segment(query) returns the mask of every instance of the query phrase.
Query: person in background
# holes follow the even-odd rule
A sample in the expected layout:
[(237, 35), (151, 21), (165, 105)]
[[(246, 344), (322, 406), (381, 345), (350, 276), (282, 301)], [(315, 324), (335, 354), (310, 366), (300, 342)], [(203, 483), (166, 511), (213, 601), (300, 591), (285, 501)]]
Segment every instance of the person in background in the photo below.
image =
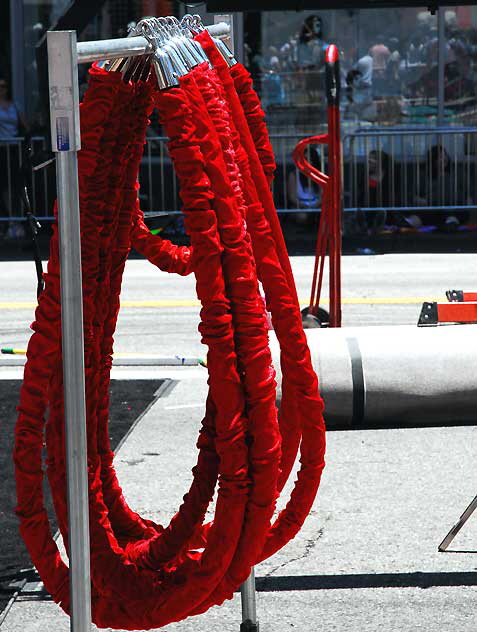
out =
[(307, 68), (311, 67), (316, 68), (322, 66), (324, 62), (326, 49), (328, 45), (323, 38), (322, 21), (320, 17), (316, 15), (310, 15), (305, 19), (301, 29), (298, 41), (297, 52), (297, 62), (300, 68)]
[(278, 56), (272, 56), (269, 61), (268, 68), (262, 75), (262, 106), (267, 107), (277, 105), (283, 105), (285, 98), (285, 93), (279, 59)]
[[(315, 212), (310, 214), (309, 210), (316, 210), (318, 213), (321, 209), (321, 188), (295, 167), (289, 171), (287, 182), (287, 198), (288, 208), (295, 209), (304, 209), (304, 212), (300, 212), (295, 215), (295, 219), (297, 223), (306, 224), (316, 216)], [(312, 166), (321, 171), (321, 162), (319, 153), (315, 147), (310, 147), (308, 156), (306, 157)]]
[(308, 102), (316, 102), (320, 95), (320, 89), (323, 90), (320, 73), (324, 67), (326, 49), (329, 44), (323, 39), (322, 22), (320, 17), (316, 15), (309, 15), (304, 21), (298, 40), (297, 51), (297, 65), (300, 71), (304, 73), (305, 78), (304, 87), (306, 98)]
[(413, 33), (409, 39), (409, 44), (406, 55), (406, 62), (407, 66), (412, 66), (416, 65), (423, 64), (424, 60), (424, 45), (419, 34), (420, 33)]
[(9, 139), (16, 138), (26, 133), (27, 127), (25, 119), (13, 101), (11, 95), (8, 82), (6, 78), (0, 75), (0, 140), (2, 141)]
[(433, 226), (448, 231), (453, 231), (468, 220), (469, 214), (467, 210), (458, 210), (454, 207), (473, 204), (472, 199), (465, 194), (464, 187), (459, 186), (459, 181), (456, 182), (456, 176), (448, 153), (444, 146), (439, 143), (429, 148), (422, 169), (421, 187), (423, 183), (423, 195), (416, 196), (416, 203), (425, 206), (442, 206), (450, 208), (440, 211), (421, 212), (419, 216), (422, 223), (429, 226)]
[(387, 218), (387, 208), (396, 205), (393, 188), (391, 168), (391, 159), (388, 153), (382, 150), (371, 150), (368, 155), (365, 175), (366, 181), (358, 198), (358, 206), (362, 208), (372, 208), (381, 209), (374, 212), (367, 212), (359, 211), (357, 217), (358, 228), (361, 232), (374, 233), (379, 232), (385, 225)]
[(387, 73), (389, 92), (390, 94), (397, 95), (401, 94), (400, 75), (401, 55), (399, 49), (399, 41), (396, 37), (392, 37), (389, 41), (390, 58), (389, 58), (387, 66)]
[(20, 215), (19, 187), (20, 183), (20, 159), (21, 145), (16, 139), (26, 135), (28, 131), (26, 121), (16, 105), (12, 100), (8, 82), (5, 76), (0, 75), (0, 215)]
[(366, 54), (359, 58), (356, 64), (346, 75), (347, 92), (347, 96), (349, 103), (349, 110), (358, 116), (364, 118), (364, 113), (373, 104), (373, 58), (368, 50)]
[(377, 38), (377, 43), (369, 49), (369, 54), (372, 58), (373, 88), (373, 96), (381, 97), (382, 96), (386, 96), (388, 80), (388, 64), (391, 58), (391, 52), (388, 47), (384, 44), (383, 37), (381, 36)]

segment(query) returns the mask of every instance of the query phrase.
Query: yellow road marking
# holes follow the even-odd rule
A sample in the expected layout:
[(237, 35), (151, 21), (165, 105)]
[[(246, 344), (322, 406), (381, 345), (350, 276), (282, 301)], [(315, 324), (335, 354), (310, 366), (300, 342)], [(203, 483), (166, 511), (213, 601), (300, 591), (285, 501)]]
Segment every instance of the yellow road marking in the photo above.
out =
[[(420, 304), (424, 302), (446, 302), (444, 297), (428, 297), (351, 297), (342, 299), (343, 304), (375, 305), (384, 304), (394, 305), (407, 304)], [(127, 300), (121, 301), (121, 307), (126, 308), (175, 308), (196, 307), (200, 306), (200, 302), (196, 299), (164, 299), (160, 300)], [(0, 310), (11, 309), (9, 310), (35, 309), (38, 303), (34, 302), (18, 301), (16, 302), (0, 301)], [(300, 304), (304, 306), (309, 305), (309, 299), (304, 298), (300, 298)], [(329, 304), (329, 299), (323, 298), (319, 303), (325, 305)]]
[(36, 308), (37, 304), (36, 302), (0, 302), (0, 309), (32, 309)]

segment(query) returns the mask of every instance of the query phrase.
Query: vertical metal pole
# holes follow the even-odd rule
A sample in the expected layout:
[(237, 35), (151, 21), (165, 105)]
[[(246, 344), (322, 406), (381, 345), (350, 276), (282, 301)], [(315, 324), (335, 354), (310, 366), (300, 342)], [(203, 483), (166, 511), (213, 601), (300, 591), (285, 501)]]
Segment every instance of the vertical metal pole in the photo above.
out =
[(234, 35), (234, 56), (239, 62), (243, 64), (244, 60), (244, 31), (243, 16), (243, 12), (232, 14), (232, 19)]
[(75, 31), (59, 31), (47, 33), (52, 150), (57, 154), (57, 177), (62, 322), (62, 346), (66, 439), (68, 507), (71, 612), (70, 629), (74, 632), (87, 632), (91, 627), (90, 562), (88, 503), (86, 427), (82, 286), (77, 152), (80, 148), (79, 103), (77, 67), (77, 47)]
[(444, 123), (445, 89), (445, 74), (446, 52), (445, 23), (445, 8), (441, 6), (437, 9), (438, 27), (438, 108), (437, 120), (438, 126), (442, 126)]
[(256, 608), (255, 576), (255, 575), (253, 566), (251, 572), (247, 580), (240, 587), (241, 594), (242, 616), (242, 622), (240, 628), (240, 632), (259, 632), (259, 622), (257, 621)]
[[(214, 16), (214, 24), (225, 23), (230, 26), (230, 31), (228, 36), (224, 40), (229, 49), (235, 56), (237, 48), (236, 45), (236, 41), (235, 22), (233, 14), (218, 14)], [(237, 57), (236, 57), (237, 61), (242, 61)]]
[(336, 45), (329, 45), (326, 51), (326, 86), (328, 106), (328, 144), (329, 152), (328, 156), (331, 193), (331, 235), (329, 251), (330, 267), (330, 327), (341, 327), (341, 262), (342, 240), (341, 230), (342, 216), (342, 190), (341, 155), (340, 113), (339, 109), (340, 97), (340, 82), (339, 53)]

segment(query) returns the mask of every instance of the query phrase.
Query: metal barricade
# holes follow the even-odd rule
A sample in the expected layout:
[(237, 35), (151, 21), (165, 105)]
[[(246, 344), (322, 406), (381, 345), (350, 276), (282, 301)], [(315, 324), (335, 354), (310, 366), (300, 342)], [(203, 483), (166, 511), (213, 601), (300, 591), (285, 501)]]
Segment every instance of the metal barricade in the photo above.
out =
[[(319, 187), (299, 172), (293, 160), (293, 152), (299, 141), (303, 140), (303, 135), (291, 134), (276, 134), (270, 136), (274, 152), (277, 167), (272, 189), (277, 210), (282, 213), (295, 214), (300, 213), (315, 212), (321, 206), (321, 193)], [(306, 154), (306, 159), (322, 172), (327, 172), (328, 160), (328, 149), (326, 145), (316, 146), (313, 160), (309, 149)], [(297, 189), (301, 182), (301, 188), (309, 193), (308, 197), (297, 195)], [(310, 207), (309, 203), (313, 191), (317, 199), (317, 206)], [(327, 133), (326, 124), (317, 129), (317, 134)]]
[[(148, 136), (139, 174), (141, 207), (145, 213), (165, 213), (178, 212), (181, 206), (177, 182), (167, 149), (167, 138), (163, 136)], [(301, 201), (296, 199), (295, 187), (299, 172), (294, 164), (292, 156), (294, 148), (303, 136), (295, 134), (273, 134), (270, 138), (274, 151), (277, 166), (276, 175), (272, 186), (274, 198), (278, 211), (284, 213), (317, 212), (317, 206), (312, 209)], [(325, 172), (327, 167), (327, 147), (321, 147), (318, 151), (319, 169)], [(306, 186), (312, 186), (311, 181), (307, 179)], [(326, 132), (326, 125), (321, 130)]]
[[(33, 168), (25, 163), (25, 139), (21, 137), (0, 139), (0, 222), (6, 222), (18, 221), (24, 218), (26, 210), (23, 206), (20, 191), (25, 177), (31, 199), (32, 207), (38, 217), (51, 217), (54, 200), (55, 175), (52, 169)], [(48, 161), (46, 137), (40, 136), (34, 136), (29, 141), (38, 166), (42, 166), (42, 161)]]
[(440, 223), (447, 214), (459, 214), (464, 221), (468, 221), (469, 212), (477, 205), (477, 127), (434, 127), (410, 129), (361, 129), (346, 135), (343, 140), (344, 168), (345, 211), (357, 213), (358, 222), (360, 213), (373, 214), (381, 212), (382, 222), (392, 223), (401, 214), (418, 214), (424, 224)]
[[(343, 137), (343, 206), (347, 229), (350, 225), (359, 231), (362, 216), (379, 217), (379, 222), (392, 222), (398, 214), (418, 214), (426, 224), (433, 218), (456, 213), (467, 219), (470, 211), (477, 206), (477, 127), (447, 127), (443, 128), (367, 128), (345, 133)], [(305, 214), (316, 215), (321, 205), (319, 189), (314, 191), (316, 199), (312, 195), (314, 183), (301, 177), (293, 162), (292, 156), (294, 148), (304, 136), (294, 133), (270, 134), (277, 166), (273, 189), (274, 198), (279, 213), (288, 214), (298, 221), (305, 221)], [(146, 214), (180, 214), (181, 205), (176, 177), (168, 154), (166, 137), (152, 134), (147, 137), (139, 174), (141, 207)], [(25, 216), (18, 190), (19, 179), (23, 165), (23, 138), (0, 140), (0, 222), (19, 220)], [(36, 169), (49, 157), (46, 138), (40, 136), (32, 137), (34, 167), (27, 175), (32, 207), (39, 219), (52, 219), (55, 193), (55, 170), (51, 167)], [(320, 146), (315, 156), (319, 171), (327, 172), (328, 162), (327, 147)], [(316, 127), (316, 134), (326, 133), (326, 126)], [(297, 196), (298, 186), (307, 195)]]
[(1, 216), (10, 217), (21, 214), (15, 203), (15, 193), (18, 186), (18, 179), (22, 166), (22, 154), (23, 138), (9, 138), (0, 140), (0, 202)]

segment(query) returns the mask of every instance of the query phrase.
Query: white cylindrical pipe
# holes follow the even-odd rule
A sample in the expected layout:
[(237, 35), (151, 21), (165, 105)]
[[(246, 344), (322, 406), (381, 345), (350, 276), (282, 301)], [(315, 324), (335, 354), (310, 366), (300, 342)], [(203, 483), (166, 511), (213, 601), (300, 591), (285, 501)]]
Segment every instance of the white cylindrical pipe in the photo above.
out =
[[(432, 327), (397, 326), (358, 327), (335, 329), (311, 329), (306, 331), (314, 368), (318, 375), (321, 393), (325, 403), (325, 420), (330, 427), (358, 427), (362, 425), (423, 425), (437, 423), (466, 423), (475, 421), (477, 414), (477, 390), (475, 380), (477, 373), (477, 325), (451, 325)], [(279, 374), (278, 345), (273, 335), (271, 342), (275, 368)]]

